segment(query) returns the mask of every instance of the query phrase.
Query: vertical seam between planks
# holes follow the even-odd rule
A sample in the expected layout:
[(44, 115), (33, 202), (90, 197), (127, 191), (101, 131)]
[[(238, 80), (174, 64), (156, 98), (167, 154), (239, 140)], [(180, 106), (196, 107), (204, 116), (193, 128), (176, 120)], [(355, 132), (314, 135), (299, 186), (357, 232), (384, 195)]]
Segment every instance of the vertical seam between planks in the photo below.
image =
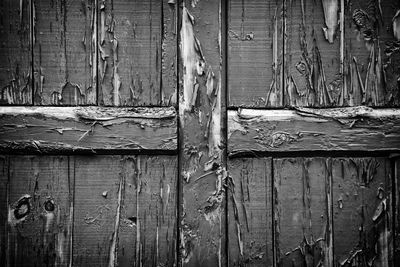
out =
[(286, 42), (285, 43), (286, 33), (286, 0), (284, 0), (282, 4), (282, 45), (283, 49), (282, 54), (282, 58), (281, 85), (282, 86), (281, 91), (281, 108), (284, 108), (286, 104), (285, 103), (285, 87), (286, 89), (285, 80), (285, 66), (286, 46), (285, 48)]
[(392, 249), (391, 253), (392, 253), (393, 266), (397, 266), (396, 247), (397, 243), (396, 241), (397, 231), (396, 218), (398, 215), (396, 204), (397, 199), (396, 197), (396, 193), (397, 195), (396, 189), (398, 185), (397, 181), (396, 160), (396, 158), (391, 158), (390, 161), (390, 171), (392, 182), (391, 180), (392, 190), (392, 220), (393, 237), (392, 242)]
[[(95, 89), (96, 94), (95, 99), (95, 106), (99, 106), (99, 98), (100, 94), (99, 81), (100, 81), (99, 76), (99, 57), (98, 59), (99, 44), (98, 40), (99, 34), (99, 18), (98, 14), (99, 0), (94, 0), (94, 7), (95, 11), (92, 13), (95, 17), (94, 20), (94, 24), (96, 24), (95, 29), (96, 29), (95, 36), (95, 43), (94, 47), (95, 51), (94, 55), (95, 59), (95, 66), (93, 66), (95, 69), (95, 76), (96, 74), (95, 81), (96, 82)], [(93, 82), (93, 77), (92, 80)]]
[(10, 156), (6, 156), (7, 163), (6, 161), (7, 169), (7, 182), (6, 187), (7, 185), (6, 193), (7, 213), (7, 220), (5, 223), (4, 227), (5, 227), (6, 235), (7, 241), (6, 239), (7, 244), (6, 251), (5, 259), (6, 263), (6, 266), (10, 266), (10, 233), (8, 229), (8, 216), (10, 205), (10, 190), (11, 170), (11, 160)]
[(270, 174), (271, 172), (271, 204), (270, 206), (272, 210), (271, 216), (272, 224), (272, 254), (273, 266), (276, 266), (276, 238), (275, 219), (275, 178), (274, 167), (275, 169), (274, 163), (274, 159), (275, 158), (271, 157), (271, 161), (270, 165), (271, 169)]
[[(220, 30), (221, 30), (220, 37), (221, 35), (221, 63), (222, 73), (221, 78), (222, 90), (224, 93), (223, 98), (225, 104), (221, 106), (224, 108), (223, 115), (224, 113), (222, 125), (224, 130), (223, 134), (224, 140), (223, 163), (225, 164), (226, 171), (225, 184), (226, 185), (229, 178), (228, 159), (227, 148), (228, 150), (228, 116), (227, 112), (228, 100), (228, 71), (227, 73), (228, 65), (228, 43), (227, 39), (228, 27), (228, 16), (229, 0), (221, 0), (220, 4), (221, 20)], [(229, 236), (228, 213), (229, 206), (228, 204), (229, 200), (228, 196), (229, 192), (228, 186), (226, 186), (225, 195), (225, 212), (224, 216), (225, 222), (224, 221), (225, 229), (225, 266), (228, 267), (229, 265)]]
[(181, 130), (180, 111), (179, 113), (180, 107), (179, 95), (180, 93), (180, 64), (179, 66), (180, 52), (179, 46), (180, 38), (181, 12), (181, 0), (176, 0), (176, 5), (175, 9), (176, 17), (176, 25), (175, 23), (176, 31), (176, 55), (175, 59), (176, 65), (176, 94), (177, 122), (177, 139), (178, 168), (176, 188), (177, 192), (176, 197), (176, 203), (177, 207), (176, 216), (176, 250), (175, 257), (177, 262), (176, 263), (177, 266), (181, 266), (181, 259), (180, 246), (181, 238), (180, 233), (181, 229), (180, 225), (181, 221), (181, 216), (183, 200), (182, 196), (181, 183), (182, 179), (181, 174), (182, 166), (183, 168), (181, 149), (182, 151), (181, 141), (183, 137)]
[(31, 101), (30, 106), (34, 106), (35, 105), (34, 100), (35, 90), (34, 85), (35, 87), (34, 70), (34, 10), (33, 6), (34, 4), (34, 0), (31, 0), (29, 1), (30, 5), (30, 11), (29, 9), (30, 14), (29, 19), (30, 19), (29, 24), (30, 22), (30, 44), (31, 60), (30, 65), (31, 63), (31, 72), (30, 70), (31, 76)]

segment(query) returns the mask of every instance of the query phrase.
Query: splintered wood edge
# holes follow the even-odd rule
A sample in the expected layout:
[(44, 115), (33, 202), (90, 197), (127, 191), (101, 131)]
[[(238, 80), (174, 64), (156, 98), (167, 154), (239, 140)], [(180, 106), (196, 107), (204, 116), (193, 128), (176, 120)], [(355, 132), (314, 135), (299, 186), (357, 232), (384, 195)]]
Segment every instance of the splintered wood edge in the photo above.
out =
[(131, 152), (144, 153), (173, 154), (177, 153), (177, 114), (174, 107), (159, 107), (149, 108), (145, 107), (125, 108), (90, 107), (10, 107), (2, 106), (0, 110), (0, 153), (38, 153), (42, 154), (89, 153), (124, 153)]
[(230, 156), (246, 153), (263, 152), (323, 151), (400, 151), (400, 109), (375, 109), (363, 106), (356, 107), (323, 109), (303, 108), (297, 108), (293, 110), (275, 110), (241, 109), (228, 111), (228, 151)]

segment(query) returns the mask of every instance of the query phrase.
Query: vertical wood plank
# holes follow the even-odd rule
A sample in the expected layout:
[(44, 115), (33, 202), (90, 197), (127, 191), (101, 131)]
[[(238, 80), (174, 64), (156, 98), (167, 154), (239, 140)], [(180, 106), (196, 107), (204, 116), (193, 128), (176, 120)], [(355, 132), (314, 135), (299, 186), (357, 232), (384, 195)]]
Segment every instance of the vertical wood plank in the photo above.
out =
[(178, 66), (177, 59), (178, 44), (177, 46), (178, 8), (178, 0), (163, 0), (162, 15), (163, 22), (162, 29), (162, 57), (161, 61), (162, 65), (161, 90), (161, 105), (166, 106), (177, 105), (177, 77), (178, 75), (177, 70)]
[(221, 8), (222, 1), (183, 1), (183, 6), (180, 10), (181, 14), (180, 37), (180, 53), (179, 80), (181, 81), (179, 91), (180, 144), (181, 206), (179, 217), (180, 223), (180, 263), (186, 266), (221, 266), (226, 263), (224, 244), (225, 222), (225, 191), (223, 186), (226, 176), (226, 172), (224, 155), (225, 143), (223, 139), (224, 134), (222, 128), (224, 121), (224, 91), (222, 77), (222, 61), (223, 37), (221, 32), (223, 15)]
[(120, 217), (122, 189), (123, 184), (122, 173), (122, 165), (120, 156), (77, 156), (72, 158), (74, 164), (71, 168), (71, 172), (75, 178), (75, 199), (74, 222), (74, 231), (73, 262), (74, 266), (113, 266), (115, 262), (115, 248), (117, 240), (116, 228), (119, 224)]
[(341, 40), (343, 39), (338, 30), (338, 24), (340, 8), (340, 0), (324, 0), (320, 1), (306, 0), (301, 1), (286, 1), (285, 44), (285, 92), (285, 104), (292, 106), (318, 106), (322, 107), (338, 105), (343, 82), (341, 67), (342, 58), (341, 55)]
[(99, 68), (101, 85), (100, 94), (100, 104), (108, 106), (127, 106), (150, 105), (159, 105), (161, 101), (162, 52), (161, 48), (163, 35), (162, 31), (163, 21), (163, 1), (153, 0), (148, 1), (110, 0), (103, 0), (100, 5), (99, 42)]
[(177, 228), (176, 224), (177, 208), (176, 196), (177, 170), (177, 158), (174, 156), (158, 156), (154, 157), (142, 156), (131, 157), (131, 155), (123, 158), (125, 186), (122, 197), (122, 203), (121, 216), (118, 237), (118, 265), (123, 266), (176, 266), (176, 248)]
[(274, 207), (276, 266), (333, 266), (332, 218), (331, 209), (331, 193), (329, 169), (329, 160), (322, 158), (290, 158), (286, 159), (275, 159), (273, 163), (274, 165)]
[(8, 249), (7, 238), (8, 201), (8, 179), (9, 169), (8, 171), (9, 163), (9, 158), (6, 156), (0, 156), (0, 266), (6, 266), (7, 254)]
[(16, 156), (10, 158), (10, 167), (8, 221), (8, 265), (13, 266), (51, 266), (55, 265), (66, 266), (70, 264), (71, 251), (72, 217), (72, 203), (71, 192), (73, 185), (68, 173), (68, 158), (64, 156)]
[(229, 1), (228, 22), (228, 73), (229, 95), (229, 106), (266, 107), (278, 107), (283, 105), (282, 81), (283, 55), (283, 51), (282, 47), (283, 41), (283, 1), (268, 1), (252, 0), (250, 1), (238, 0)]
[(32, 104), (32, 71), (31, 62), (32, 58), (31, 53), (32, 44), (31, 37), (31, 1), (27, 0), (16, 1), (9, 0), (0, 2), (0, 34), (1, 38), (0, 45), (0, 105), (11, 104)]
[(229, 250), (229, 262), (228, 266), (271, 266), (273, 262), (272, 214), (271, 167), (271, 158), (247, 158), (229, 160), (228, 165), (229, 175), (232, 180), (229, 185), (228, 204)]
[(77, 1), (57, 0), (53, 1), (49, 0), (34, 0), (34, 7), (33, 11), (34, 21), (34, 47), (33, 51), (34, 63), (34, 103), (37, 105), (75, 105), (96, 104), (97, 57), (96, 56), (96, 0), (91, 0)]
[(392, 266), (392, 240), (391, 187), (390, 165), (388, 160), (383, 158), (341, 158), (333, 160), (332, 175), (333, 177), (334, 227), (335, 264), (345, 266)]
[(393, 160), (394, 166), (394, 178), (393, 176), (395, 188), (394, 186), (395, 201), (394, 206), (395, 207), (394, 212), (394, 247), (393, 251), (394, 253), (393, 257), (394, 261), (394, 266), (397, 266), (400, 262), (400, 159), (398, 158), (397, 158)]
[(400, 5), (399, 1), (368, 1), (354, 0), (346, 3), (345, 14), (345, 57), (346, 55), (345, 74), (344, 104), (351, 105), (386, 106), (398, 106), (400, 103), (400, 98), (398, 80), (400, 73), (399, 61), (400, 57), (400, 51), (398, 45), (400, 38), (396, 31), (399, 26), (400, 17), (396, 17), (396, 12), (400, 10)]

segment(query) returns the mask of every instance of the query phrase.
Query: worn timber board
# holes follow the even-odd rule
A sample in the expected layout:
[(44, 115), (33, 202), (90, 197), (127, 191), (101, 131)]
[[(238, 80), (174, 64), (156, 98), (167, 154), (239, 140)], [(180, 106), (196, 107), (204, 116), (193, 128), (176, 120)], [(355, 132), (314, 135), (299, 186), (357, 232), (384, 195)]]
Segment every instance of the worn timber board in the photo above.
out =
[(33, 22), (33, 34), (34, 103), (36, 105), (81, 105), (96, 104), (97, 91), (97, 59), (96, 54), (97, 38), (97, 18), (96, 11), (97, 5), (95, 0), (74, 1), (60, 0), (33, 0), (32, 16), (34, 17)]
[(63, 153), (70, 152), (81, 153), (86, 152), (91, 153), (102, 150), (120, 150), (131, 151), (160, 150), (171, 151), (176, 150), (177, 145), (176, 136), (176, 113), (174, 108), (121, 108), (117, 109), (96, 107), (0, 107), (0, 151), (25, 153), (29, 152), (40, 153)]
[(294, 110), (255, 110), (249, 109), (229, 110), (228, 115), (228, 151), (230, 155), (255, 151), (263, 151), (267, 152), (276, 151), (383, 151), (398, 151), (400, 147), (400, 111), (395, 109), (375, 109), (362, 106), (350, 108), (318, 109), (300, 108)]
[(99, 26), (98, 30), (99, 42), (99, 75), (100, 80), (99, 103), (108, 106), (170, 105), (176, 103), (176, 24), (177, 8), (175, 3), (168, 4), (167, 1), (151, 0), (147, 1), (109, 0), (99, 1)]
[(390, 164), (389, 160), (384, 158), (338, 158), (333, 160), (332, 166), (333, 194), (332, 198), (333, 202), (333, 210), (335, 261), (335, 266), (364, 266), (368, 265), (377, 266), (393, 266), (393, 234), (392, 191), (392, 178)]
[(229, 245), (228, 249), (229, 257), (229, 261), (228, 266), (272, 266), (273, 261), (272, 210), (272, 162), (271, 158), (236, 158), (228, 161), (229, 178), (227, 182), (228, 184), (228, 231)]
[(274, 171), (274, 186), (273, 190), (274, 216), (275, 259), (277, 266), (333, 266), (333, 235), (332, 214), (331, 210), (332, 206), (331, 189), (332, 183), (329, 171), (330, 168), (329, 163), (330, 159), (320, 158), (286, 158), (284, 159), (274, 159), (273, 165)]
[(7, 245), (7, 266), (66, 266), (71, 263), (72, 229), (72, 220), (73, 208), (72, 204), (73, 186), (73, 181), (69, 179), (69, 169), (68, 157), (64, 156), (18, 156), (10, 157), (9, 182), (7, 194), (8, 204)]
[(151, 157), (143, 156), (139, 156), (133, 157), (127, 156), (122, 158), (123, 166), (122, 176), (124, 180), (122, 190), (120, 221), (118, 231), (118, 266), (175, 266), (177, 263), (176, 253), (177, 243), (177, 196), (176, 192), (177, 186), (177, 156), (155, 156)]
[(8, 245), (7, 232), (8, 210), (8, 195), (9, 173), (8, 168), (9, 170), (9, 159), (5, 156), (1, 156), (0, 159), (0, 264), (5, 265), (7, 257), (7, 251)]
[(33, 84), (31, 63), (32, 57), (31, 53), (32, 47), (31, 32), (32, 34), (32, 25), (31, 7), (32, 1), (26, 0), (19, 1), (1, 1), (0, 4), (0, 55), (0, 105), (11, 104), (18, 105), (28, 104), (32, 104), (32, 90)]
[(282, 87), (283, 78), (282, 74), (283, 62), (283, 2), (279, 0), (267, 1), (253, 0), (249, 1), (237, 0), (231, 0), (228, 5), (228, 68), (229, 102), (229, 106), (263, 107), (267, 106), (272, 107), (283, 106), (283, 101)]
[(392, 164), (393, 180), (394, 178), (393, 184), (394, 186), (393, 191), (393, 200), (394, 200), (393, 204), (394, 220), (393, 219), (394, 225), (394, 230), (393, 234), (394, 246), (393, 253), (394, 251), (394, 264), (395, 266), (399, 265), (400, 261), (400, 161), (398, 153), (395, 158), (394, 157), (391, 163)]
[(225, 97), (223, 85), (222, 44), (222, 32), (223, 18), (222, 1), (183, 1), (180, 15), (181, 19), (180, 32), (180, 60), (179, 115), (180, 135), (179, 139), (181, 160), (180, 173), (180, 210), (179, 214), (180, 226), (180, 264), (187, 266), (221, 266), (225, 264), (226, 256), (224, 247), (225, 241), (225, 193), (223, 182), (226, 176), (226, 170), (224, 160), (224, 147), (223, 132)]

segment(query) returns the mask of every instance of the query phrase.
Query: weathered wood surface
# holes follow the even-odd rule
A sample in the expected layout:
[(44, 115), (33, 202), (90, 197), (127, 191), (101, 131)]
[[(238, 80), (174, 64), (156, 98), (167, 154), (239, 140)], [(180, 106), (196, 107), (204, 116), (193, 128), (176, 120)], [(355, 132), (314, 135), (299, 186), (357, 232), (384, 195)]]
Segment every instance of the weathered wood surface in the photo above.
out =
[(138, 150), (142, 151), (149, 150), (163, 150), (167, 151), (176, 150), (177, 144), (176, 135), (176, 113), (174, 108), (122, 108), (118, 109), (94, 107), (1, 107), (0, 112), (0, 152), (20, 152), (25, 153), (29, 152), (40, 153), (88, 152), (90, 153), (102, 150)]
[(96, 49), (97, 45), (97, 18), (96, 11), (97, 5), (95, 0), (74, 1), (58, 0), (54, 1), (48, 0), (33, 0), (34, 6), (32, 10), (33, 22), (33, 39), (34, 101), (35, 105), (75, 105), (96, 104), (97, 76), (97, 53)]
[(394, 193), (394, 206), (394, 211), (393, 209), (394, 215), (394, 221), (393, 219), (394, 225), (394, 250), (393, 248), (394, 256), (394, 266), (395, 266), (399, 265), (400, 261), (400, 162), (399, 155), (396, 155), (396, 158), (393, 159), (392, 162), (394, 169), (393, 176), (394, 174), (393, 180), (394, 178), (394, 189), (393, 187)]
[(114, 266), (115, 252), (115, 247), (118, 240), (118, 227), (120, 219), (121, 204), (123, 180), (121, 156), (98, 156), (94, 157), (86, 156), (76, 156), (71, 158), (71, 175), (75, 181), (74, 204), (73, 261), (73, 266)]
[(68, 266), (71, 262), (72, 253), (71, 248), (72, 243), (73, 207), (72, 203), (73, 189), (73, 181), (69, 179), (68, 158), (64, 156), (48, 156), (44, 157), (26, 156), (10, 157), (9, 182), (7, 196), (8, 201), (7, 248), (7, 266)]
[(332, 170), (333, 190), (334, 236), (335, 258), (335, 266), (393, 266), (393, 231), (392, 224), (393, 220), (392, 207), (392, 178), (389, 160), (382, 158), (340, 158), (333, 159)]
[(168, 105), (176, 103), (176, 69), (176, 17), (176, 4), (164, 4), (168, 1), (151, 0), (149, 1), (105, 0), (99, 2), (99, 52), (100, 104), (108, 106)]
[(4, 266), (6, 264), (8, 243), (7, 234), (8, 210), (8, 196), (7, 192), (8, 192), (9, 173), (8, 168), (9, 170), (9, 161), (8, 157), (4, 156), (0, 156), (0, 264)]
[[(399, 46), (400, 3), (396, 1), (328, 0), (304, 0), (300, 1), (274, 1), (266, 3), (259, 1), (231, 1), (229, 13), (231, 17), (229, 24), (229, 56), (230, 106), (263, 107), (292, 106), (325, 107), (352, 106), (362, 105), (373, 106), (398, 106), (400, 102), (398, 79), (400, 74), (398, 61), (400, 57)], [(264, 17), (258, 17), (263, 11)]]
[(341, 151), (345, 150), (354, 151), (371, 151), (400, 150), (400, 111), (395, 109), (376, 109), (360, 106), (362, 107), (326, 109), (299, 108), (295, 110), (262, 110), (240, 109), (236, 111), (228, 111), (228, 151), (230, 155), (255, 151), (329, 151), (336, 150)]
[(162, 156), (148, 157), (144, 156), (130, 157), (127, 156), (122, 159), (123, 165), (123, 180), (120, 221), (118, 231), (118, 253), (117, 257), (119, 266), (175, 266), (177, 263), (177, 201), (176, 188), (177, 190), (177, 157), (173, 156)]
[(272, 192), (271, 188), (272, 184), (272, 163), (270, 158), (241, 158), (229, 160), (228, 165), (230, 180), (228, 180), (228, 205), (229, 261), (228, 266), (272, 266), (273, 262), (272, 210)]
[(0, 15), (1, 19), (0, 24), (0, 105), (11, 104), (32, 104), (32, 81), (31, 52), (32, 48), (31, 31), (31, 5), (32, 1), (25, 0), (19, 1), (1, 1), (0, 6)]
[(180, 246), (181, 264), (189, 266), (221, 266), (225, 264), (226, 257), (224, 247), (225, 219), (225, 191), (223, 185), (226, 175), (226, 170), (223, 157), (224, 153), (224, 145), (222, 125), (225, 119), (223, 110), (224, 104), (224, 91), (222, 83), (222, 40), (221, 28), (223, 16), (221, 6), (221, 1), (184, 1), (181, 9), (180, 44), (180, 78), (181, 82), (179, 91), (180, 147), (181, 163), (181, 189), (179, 218), (180, 222)]
[(229, 106), (236, 106), (259, 107), (268, 106), (274, 107), (283, 105), (283, 96), (282, 92), (283, 80), (283, 51), (282, 47), (283, 41), (283, 1), (265, 1), (253, 0), (249, 1), (234, 0), (229, 1), (228, 18), (228, 73), (229, 95)]
[[(286, 159), (274, 159), (274, 183), (273, 194), (275, 231), (274, 235), (275, 239), (275, 248), (276, 262), (277, 266), (333, 266), (333, 237), (331, 188), (332, 184), (330, 173), (330, 159), (318, 158), (288, 158)], [(336, 227), (345, 227), (344, 225), (338, 226)]]

